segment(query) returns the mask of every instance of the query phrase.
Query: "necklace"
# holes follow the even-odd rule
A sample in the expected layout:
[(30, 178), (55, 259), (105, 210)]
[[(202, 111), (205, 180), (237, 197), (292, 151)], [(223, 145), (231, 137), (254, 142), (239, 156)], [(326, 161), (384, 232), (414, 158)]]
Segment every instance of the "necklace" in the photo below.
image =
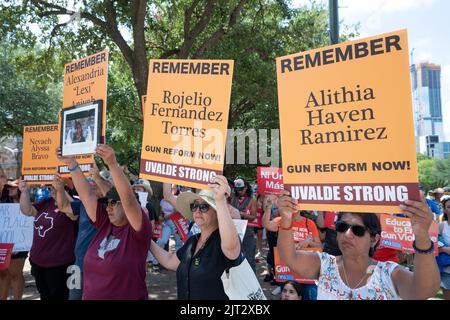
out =
[[(197, 255), (205, 246), (208, 240), (211, 235), (211, 233), (202, 243), (201, 247), (197, 250), (196, 249), (195, 255)], [(195, 266), (199, 266), (200, 264), (200, 257), (196, 256), (194, 260), (194, 264)], [(198, 246), (199, 239), (198, 235), (196, 235), (197, 239), (197, 248)]]
[[(349, 298), (349, 300), (353, 300), (354, 296), (353, 295), (353, 290), (357, 289), (359, 285), (360, 285), (367, 275), (367, 273), (365, 274), (364, 275), (358, 283), (357, 285), (352, 288), (350, 286), (347, 275), (345, 268), (345, 265), (343, 260), (342, 263), (345, 279), (347, 283), (347, 285), (350, 289)], [(370, 264), (369, 265), (370, 267)]]

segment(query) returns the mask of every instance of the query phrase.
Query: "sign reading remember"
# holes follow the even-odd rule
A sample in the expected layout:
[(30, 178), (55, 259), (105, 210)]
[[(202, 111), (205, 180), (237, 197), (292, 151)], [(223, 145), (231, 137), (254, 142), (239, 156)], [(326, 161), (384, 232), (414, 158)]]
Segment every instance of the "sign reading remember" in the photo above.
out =
[(23, 179), (31, 183), (51, 183), (57, 168), (59, 162), (56, 156), (55, 151), (59, 144), (59, 133), (58, 124), (51, 124), (47, 125), (24, 126), (23, 137), (22, 171)]
[(407, 39), (406, 30), (386, 34), (277, 58), (277, 74), (284, 185), (294, 198), (298, 200), (303, 210), (322, 210), (391, 213), (399, 211), (398, 205), (406, 199), (419, 200), (418, 181), (413, 122)]
[(14, 243), (13, 253), (14, 252), (30, 251), (33, 239), (34, 217), (27, 217), (21, 213), (19, 204), (0, 204), (0, 243)]
[[(97, 53), (69, 63), (64, 66), (64, 72), (63, 109), (69, 108), (78, 105), (89, 103), (98, 100), (102, 100), (103, 109), (102, 110), (102, 117), (101, 141), (105, 142), (106, 123), (107, 89), (108, 67), (108, 50), (106, 49)], [(93, 155), (88, 154), (78, 155), (76, 157), (82, 171), (87, 174), (91, 168), (94, 161)], [(60, 165), (58, 169), (61, 174), (66, 175), (70, 174), (66, 165)]]
[(229, 60), (150, 60), (148, 87), (144, 109), (144, 128), (140, 167), (140, 177), (152, 180), (199, 188), (205, 188), (212, 178), (222, 173), (223, 168), (233, 68), (233, 61)]

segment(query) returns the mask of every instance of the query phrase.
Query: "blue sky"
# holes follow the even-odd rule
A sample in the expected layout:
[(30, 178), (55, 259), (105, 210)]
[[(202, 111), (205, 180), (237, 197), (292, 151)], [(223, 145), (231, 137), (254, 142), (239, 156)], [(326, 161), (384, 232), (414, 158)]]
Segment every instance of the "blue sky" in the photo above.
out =
[[(448, 141), (450, 141), (450, 1), (446, 0), (339, 0), (339, 20), (346, 25), (360, 23), (359, 31), (361, 35), (357, 38), (362, 38), (401, 29), (408, 28), (409, 46), (410, 50), (414, 49), (413, 59), (415, 63), (427, 61), (441, 65), (441, 93), (444, 129)], [(293, 6), (308, 5), (310, 0), (292, 0)], [(317, 0), (314, 2), (328, 6), (328, 0)]]

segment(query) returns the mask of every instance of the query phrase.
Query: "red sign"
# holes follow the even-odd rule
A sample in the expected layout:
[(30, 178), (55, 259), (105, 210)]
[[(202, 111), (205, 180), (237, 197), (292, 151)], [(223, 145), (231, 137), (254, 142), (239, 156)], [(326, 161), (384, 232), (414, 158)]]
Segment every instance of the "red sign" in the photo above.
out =
[(10, 263), (11, 259), (11, 255), (14, 244), (12, 243), (0, 243), (0, 270), (5, 270), (9, 268)]
[(250, 227), (262, 228), (262, 221), (263, 211), (262, 209), (258, 209), (256, 214), (256, 218), (253, 220), (248, 222), (247, 226)]
[(162, 222), (157, 221), (157, 223), (155, 220), (155, 224), (152, 234), (152, 238), (157, 239), (161, 238), (162, 234)]
[(279, 194), (280, 190), (284, 189), (283, 182), (282, 169), (274, 167), (257, 167), (257, 173), (258, 193), (263, 195), (272, 194)]
[[(284, 264), (280, 258), (279, 253), (277, 247), (274, 247), (274, 251), (275, 273), (275, 280), (278, 282), (282, 282), (293, 281), (304, 284), (314, 284), (316, 281), (310, 279), (306, 279), (299, 275), (292, 272), (288, 266)], [(306, 251), (320, 251), (320, 248), (308, 248), (302, 250)]]
[(324, 214), (324, 227), (330, 229), (335, 229), (335, 222), (337, 218), (337, 213), (334, 211), (325, 211)]
[[(415, 238), (412, 227), (411, 222), (409, 218), (402, 218), (385, 214), (381, 214), (380, 220), (382, 229), (380, 247), (390, 248), (396, 250), (408, 253), (414, 253), (413, 242)], [(429, 235), (434, 244), (435, 255), (438, 255), (438, 246), (437, 242), (438, 238), (438, 222), (433, 221), (429, 230)]]
[(188, 238), (189, 232), (189, 226), (188, 221), (178, 212), (174, 212), (169, 218), (173, 221), (180, 236), (182, 241), (185, 243)]

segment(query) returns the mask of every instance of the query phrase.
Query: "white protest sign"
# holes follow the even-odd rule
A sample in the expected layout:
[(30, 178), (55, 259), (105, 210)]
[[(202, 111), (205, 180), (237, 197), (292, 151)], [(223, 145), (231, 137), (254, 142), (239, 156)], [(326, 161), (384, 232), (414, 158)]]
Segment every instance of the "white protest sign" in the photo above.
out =
[(245, 220), (233, 219), (233, 221), (236, 227), (238, 235), (239, 235), (241, 241), (243, 241), (243, 238), (245, 234), (247, 226), (248, 220)]
[(13, 252), (29, 251), (32, 245), (34, 226), (34, 217), (27, 217), (21, 213), (19, 204), (0, 204), (0, 243), (14, 243)]

